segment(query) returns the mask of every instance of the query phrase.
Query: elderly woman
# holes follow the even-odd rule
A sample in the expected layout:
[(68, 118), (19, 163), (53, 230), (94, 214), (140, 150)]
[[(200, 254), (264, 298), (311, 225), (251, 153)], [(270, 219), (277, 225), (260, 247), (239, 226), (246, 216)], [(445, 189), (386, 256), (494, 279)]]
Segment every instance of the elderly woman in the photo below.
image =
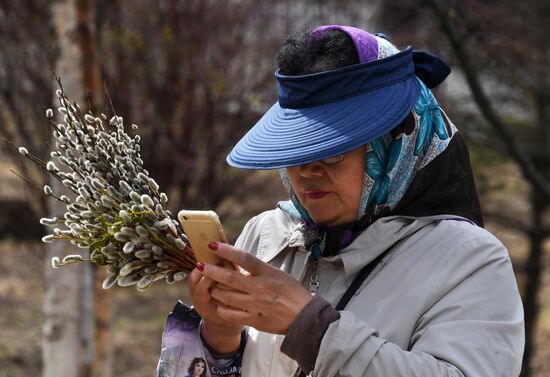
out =
[(212, 242), (210, 246), (219, 256), (241, 267), (241, 271), (199, 263), (188, 279), (193, 306), (202, 318), (200, 329), (203, 347), (217, 359), (242, 358), (242, 376), (400, 376), (518, 376), (524, 342), (522, 306), (509, 257), (503, 245), (484, 228), (467, 151), (457, 130), (439, 106), (429, 89), (438, 85), (450, 72), (446, 64), (434, 55), (409, 48), (399, 52), (383, 35), (373, 35), (356, 28), (331, 25), (288, 38), (280, 51), (276, 75), (279, 99), (233, 149), (226, 160), (234, 167), (248, 169), (278, 169), (291, 199), (250, 220), (234, 246)]

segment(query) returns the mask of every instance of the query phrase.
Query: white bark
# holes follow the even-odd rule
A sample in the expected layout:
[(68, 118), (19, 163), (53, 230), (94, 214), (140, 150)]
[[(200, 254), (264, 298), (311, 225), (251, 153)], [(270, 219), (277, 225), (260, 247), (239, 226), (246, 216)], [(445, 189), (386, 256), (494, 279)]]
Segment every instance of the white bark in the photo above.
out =
[[(44, 304), (43, 353), (43, 377), (80, 377), (86, 375), (93, 357), (93, 316), (91, 267), (86, 263), (72, 265), (53, 271), (50, 262), (52, 257), (74, 253), (75, 246), (59, 241), (47, 246), (45, 272), (47, 285)], [(52, 4), (52, 16), (57, 30), (60, 52), (55, 72), (61, 77), (64, 89), (70, 98), (83, 104), (84, 94), (81, 66), (82, 55), (76, 39), (75, 0), (64, 0)], [(50, 215), (59, 215), (65, 213), (65, 206), (53, 200), (49, 204)], [(60, 192), (61, 188), (57, 181), (52, 180), (51, 185), (55, 192)]]

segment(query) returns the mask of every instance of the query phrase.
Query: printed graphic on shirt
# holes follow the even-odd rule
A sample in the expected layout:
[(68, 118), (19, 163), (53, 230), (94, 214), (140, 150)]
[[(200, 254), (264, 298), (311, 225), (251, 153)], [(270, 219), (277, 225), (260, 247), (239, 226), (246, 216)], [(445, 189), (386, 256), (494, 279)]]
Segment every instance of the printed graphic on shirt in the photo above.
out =
[(215, 359), (203, 345), (200, 335), (200, 317), (196, 311), (180, 302), (178, 302), (173, 311), (168, 316), (162, 337), (162, 349), (155, 377), (241, 377), (241, 355), (240, 351), (233, 359)]

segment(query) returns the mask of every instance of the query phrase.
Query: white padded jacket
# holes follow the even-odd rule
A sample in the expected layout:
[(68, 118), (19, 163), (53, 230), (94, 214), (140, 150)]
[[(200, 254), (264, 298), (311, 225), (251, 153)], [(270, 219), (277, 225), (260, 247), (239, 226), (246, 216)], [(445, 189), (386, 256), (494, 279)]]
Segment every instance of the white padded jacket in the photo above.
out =
[[(320, 377), (344, 376), (355, 377), (441, 377), (445, 376), (476, 377), (515, 377), (519, 375), (524, 344), (523, 308), (507, 250), (492, 234), (462, 218), (446, 215), (418, 218), (393, 216), (380, 219), (371, 225), (337, 256), (322, 258), (319, 263), (319, 295), (335, 306), (360, 269), (397, 241), (393, 249), (374, 270), (340, 315), (340, 319), (330, 325), (323, 338), (312, 376)], [(250, 220), (235, 245), (249, 251), (261, 259), (291, 274), (307, 287), (310, 273), (309, 253), (304, 247), (300, 226), (278, 208), (261, 214)], [(243, 358), (242, 377), (279, 377), (296, 375), (298, 364), (279, 350), (284, 336), (265, 333), (250, 328)]]

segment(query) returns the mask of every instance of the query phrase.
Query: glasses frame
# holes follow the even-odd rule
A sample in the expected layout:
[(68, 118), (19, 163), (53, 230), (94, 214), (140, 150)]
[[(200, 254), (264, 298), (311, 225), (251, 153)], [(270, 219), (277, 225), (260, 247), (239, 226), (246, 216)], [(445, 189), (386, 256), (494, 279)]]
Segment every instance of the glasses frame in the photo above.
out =
[(336, 165), (344, 161), (345, 157), (345, 155), (343, 154), (338, 154), (340, 155), (333, 156), (319, 161), (321, 164), (329, 166)]

